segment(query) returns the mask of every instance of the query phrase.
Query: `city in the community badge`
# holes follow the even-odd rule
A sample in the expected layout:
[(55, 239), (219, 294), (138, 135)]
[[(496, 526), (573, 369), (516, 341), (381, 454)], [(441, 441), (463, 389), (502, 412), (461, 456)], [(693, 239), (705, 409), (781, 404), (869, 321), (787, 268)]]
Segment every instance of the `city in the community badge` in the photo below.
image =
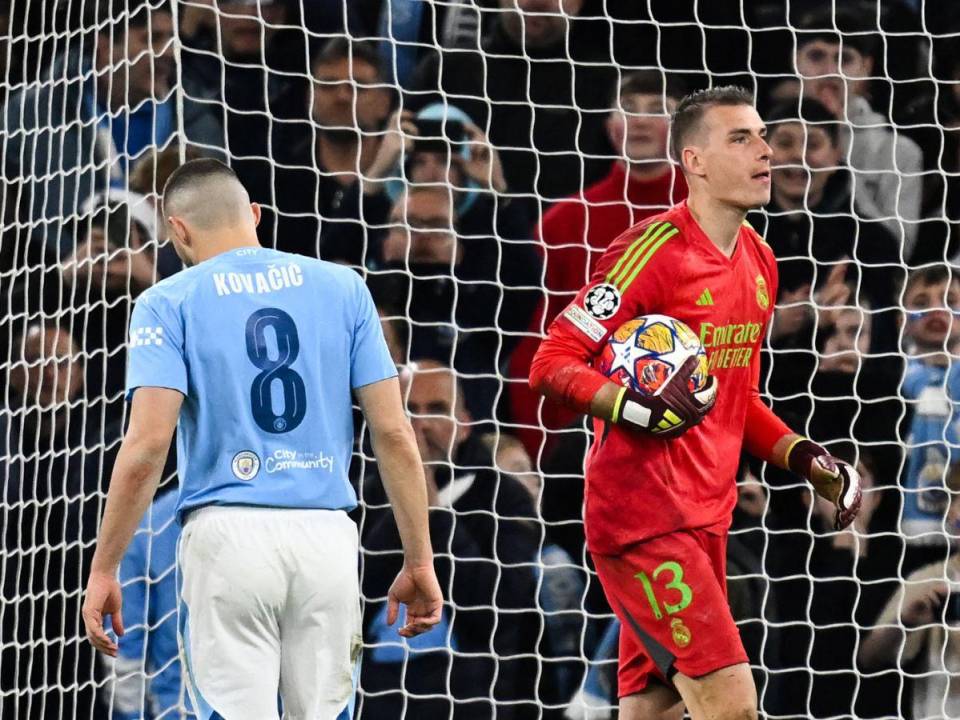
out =
[(770, 300), (766, 283), (762, 275), (758, 275), (756, 279), (756, 297), (758, 304), (763, 310), (767, 310), (769, 308)]
[(253, 451), (241, 451), (235, 455), (232, 461), (232, 470), (234, 474), (238, 479), (246, 481), (250, 480), (256, 476), (260, 468), (260, 459)]
[(685, 626), (680, 618), (676, 618), (671, 621), (672, 638), (675, 644), (681, 648), (688, 646), (692, 638), (690, 630)]
[(588, 291), (583, 300), (584, 307), (591, 316), (597, 319), (604, 320), (611, 318), (618, 311), (621, 300), (620, 294), (616, 287), (610, 284), (603, 283), (595, 286)]

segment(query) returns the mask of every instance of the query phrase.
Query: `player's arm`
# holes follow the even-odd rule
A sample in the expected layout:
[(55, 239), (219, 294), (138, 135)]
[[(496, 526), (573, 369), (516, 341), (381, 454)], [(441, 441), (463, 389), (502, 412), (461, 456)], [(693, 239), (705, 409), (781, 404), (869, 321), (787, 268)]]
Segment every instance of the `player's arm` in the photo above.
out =
[(141, 387), (134, 394), (131, 406), (131, 418), (113, 469), (99, 538), (91, 566), (83, 612), (88, 638), (97, 649), (112, 656), (117, 654), (117, 644), (104, 632), (103, 621), (105, 616), (111, 616), (113, 628), (119, 637), (124, 633), (121, 611), (121, 591), (116, 576), (122, 558), (156, 492), (176, 425), (183, 397), (179, 391), (156, 387)]
[(400, 630), (401, 635), (409, 637), (428, 630), (440, 621), (443, 599), (433, 566), (433, 553), (430, 541), (426, 482), (414, 432), (404, 410), (397, 377), (393, 377), (356, 388), (357, 396), (370, 432), (372, 445), (383, 483), (393, 511), (404, 552), (404, 566), (388, 593), (387, 623), (391, 625), (396, 621), (400, 602), (407, 606), (406, 624)]
[[(598, 354), (609, 335), (623, 323), (643, 313), (643, 302), (631, 292), (622, 297), (614, 286), (596, 279), (580, 291), (572, 303), (554, 320), (531, 363), (529, 382), (532, 389), (577, 412), (589, 414), (600, 419), (654, 434), (664, 439), (677, 436), (702, 420), (714, 404), (716, 396), (716, 380), (712, 378), (706, 387), (693, 396), (687, 388), (687, 381), (695, 366), (695, 359), (690, 359), (656, 396), (645, 396), (611, 381), (591, 366), (592, 359)], [(616, 310), (611, 314), (598, 311), (595, 301), (600, 292), (611, 292)]]

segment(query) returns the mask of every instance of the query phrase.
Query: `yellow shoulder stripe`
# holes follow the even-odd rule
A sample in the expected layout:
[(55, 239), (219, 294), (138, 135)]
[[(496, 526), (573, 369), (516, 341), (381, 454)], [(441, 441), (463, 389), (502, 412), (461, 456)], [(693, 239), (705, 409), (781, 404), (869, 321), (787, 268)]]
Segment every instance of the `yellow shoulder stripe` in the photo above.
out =
[(615, 285), (622, 294), (649, 261), (655, 252), (670, 238), (680, 231), (668, 222), (652, 223), (627, 249), (606, 276), (607, 282)]

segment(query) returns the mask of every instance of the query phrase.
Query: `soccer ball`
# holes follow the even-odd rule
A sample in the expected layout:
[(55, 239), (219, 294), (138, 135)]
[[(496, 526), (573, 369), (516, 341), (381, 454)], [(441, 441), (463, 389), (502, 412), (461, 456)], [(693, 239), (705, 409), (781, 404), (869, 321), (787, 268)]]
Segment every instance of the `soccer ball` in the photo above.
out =
[(626, 322), (613, 332), (602, 350), (597, 363), (597, 369), (611, 380), (645, 395), (655, 395), (664, 384), (671, 379), (689, 357), (694, 356), (698, 361), (688, 383), (691, 393), (704, 388), (708, 378), (708, 365), (706, 353), (697, 335), (685, 323), (665, 315), (646, 315)]

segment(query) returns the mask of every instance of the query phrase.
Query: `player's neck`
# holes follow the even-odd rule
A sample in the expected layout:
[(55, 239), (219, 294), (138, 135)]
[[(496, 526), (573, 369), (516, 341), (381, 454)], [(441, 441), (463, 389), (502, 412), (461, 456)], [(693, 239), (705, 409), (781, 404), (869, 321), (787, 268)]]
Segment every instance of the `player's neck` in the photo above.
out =
[(227, 252), (247, 247), (261, 247), (255, 232), (251, 233), (245, 229), (230, 228), (218, 231), (214, 231), (204, 235), (202, 242), (198, 245), (195, 255), (195, 265)]
[(746, 216), (746, 211), (718, 201), (705, 194), (695, 194), (691, 192), (687, 202), (687, 206), (692, 216), (711, 242), (727, 257), (731, 257), (735, 250), (740, 228)]

